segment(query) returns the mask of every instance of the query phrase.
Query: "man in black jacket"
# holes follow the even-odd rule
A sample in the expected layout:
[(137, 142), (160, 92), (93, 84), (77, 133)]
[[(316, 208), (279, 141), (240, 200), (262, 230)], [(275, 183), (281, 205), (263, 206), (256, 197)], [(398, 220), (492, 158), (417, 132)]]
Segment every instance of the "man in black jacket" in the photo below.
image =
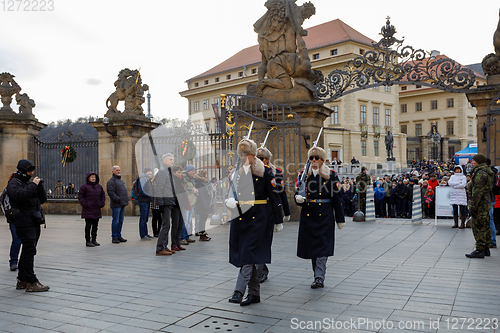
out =
[(106, 188), (108, 196), (110, 197), (110, 207), (112, 211), (112, 243), (118, 244), (119, 243), (128, 241), (122, 237), (121, 233), (123, 224), (125, 208), (128, 204), (128, 192), (126, 188), (125, 184), (121, 178), (121, 171), (119, 165), (112, 166), (112, 177), (108, 180)]
[(12, 176), (7, 186), (7, 190), (14, 215), (13, 216), (13, 223), (15, 224), (17, 236), (22, 241), (22, 250), (18, 266), (19, 270), (18, 275), (16, 289), (26, 289), (27, 292), (39, 292), (49, 290), (49, 287), (41, 284), (38, 280), (34, 272), (34, 257), (36, 254), (36, 247), (41, 231), (40, 225), (44, 223), (43, 215), (41, 215), (41, 206), (47, 199), (46, 193), (40, 178), (36, 177), (30, 181), (35, 169), (35, 165), (31, 160), (23, 159), (18, 162), (17, 170)]

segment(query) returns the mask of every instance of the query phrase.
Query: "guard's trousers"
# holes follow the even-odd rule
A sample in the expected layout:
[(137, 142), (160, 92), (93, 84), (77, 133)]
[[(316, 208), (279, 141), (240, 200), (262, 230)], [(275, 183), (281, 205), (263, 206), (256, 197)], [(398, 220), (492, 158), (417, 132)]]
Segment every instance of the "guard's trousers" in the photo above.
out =
[(325, 280), (326, 270), (326, 265), (328, 257), (321, 257), (319, 258), (311, 259), (312, 263), (312, 269), (313, 267), (314, 275), (315, 279), (320, 277), (323, 281)]
[(262, 271), (263, 265), (258, 265), (252, 264), (250, 265), (243, 265), (240, 269), (237, 280), (235, 290), (241, 292), (244, 296), (247, 285), (248, 287), (248, 295), (260, 296), (260, 284), (259, 282)]

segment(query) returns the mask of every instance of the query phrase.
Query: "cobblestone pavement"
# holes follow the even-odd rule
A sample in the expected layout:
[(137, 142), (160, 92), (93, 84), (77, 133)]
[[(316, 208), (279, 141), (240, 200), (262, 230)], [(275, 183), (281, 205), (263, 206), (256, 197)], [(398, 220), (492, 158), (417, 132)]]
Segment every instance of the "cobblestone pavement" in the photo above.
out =
[(42, 232), (35, 261), (36, 273), (41, 282), (52, 287), (48, 293), (30, 293), (15, 289), (16, 273), (8, 270), (10, 235), (7, 224), (3, 223), (0, 235), (0, 251), (3, 267), (0, 271), (0, 332), (134, 332), (292, 332), (296, 331), (353, 332), (394, 332), (409, 331), (434, 332), (492, 332), (500, 313), (500, 249), (491, 249), (491, 257), (483, 259), (468, 259), (464, 255), (475, 248), (471, 230), (451, 229), (452, 220), (424, 221), (423, 225), (412, 225), (408, 220), (379, 219), (374, 223), (348, 222), (343, 230), (337, 230), (335, 256), (329, 259), (324, 289), (311, 289), (312, 275), (310, 262), (296, 257), (297, 222), (286, 223), (283, 231), (275, 235), (269, 279), (261, 287), (261, 303), (243, 307), (227, 302), (234, 288), (238, 269), (228, 263), (228, 224), (210, 229), (211, 242), (197, 242), (188, 246), (186, 251), (165, 257), (155, 256), (155, 241), (142, 241), (138, 238), (138, 217), (126, 217), (123, 235), (129, 242), (112, 245), (110, 235), (110, 217), (101, 218), (98, 237), (101, 247), (87, 248), (84, 241), (84, 222), (77, 216), (48, 216), (48, 226)]

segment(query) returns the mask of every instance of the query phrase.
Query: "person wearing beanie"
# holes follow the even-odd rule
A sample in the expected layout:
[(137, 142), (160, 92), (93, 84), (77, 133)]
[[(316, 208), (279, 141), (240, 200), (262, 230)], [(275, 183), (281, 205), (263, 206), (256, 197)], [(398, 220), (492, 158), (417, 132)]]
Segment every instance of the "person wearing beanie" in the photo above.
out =
[(149, 215), (150, 207), (152, 201), (153, 195), (153, 189), (151, 180), (153, 173), (152, 169), (148, 167), (144, 167), (142, 175), (141, 173), (138, 180), (138, 190), (139, 194), (138, 199), (138, 203), (140, 212), (139, 223), (139, 233), (141, 240), (151, 240), (153, 237), (148, 234), (148, 229), (147, 224), (149, 219)]
[[(314, 280), (311, 286), (312, 289), (323, 288), (326, 272), (326, 264), (329, 256), (334, 256), (335, 234), (335, 223), (340, 230), (344, 227), (345, 221), (342, 200), (339, 193), (340, 189), (339, 179), (334, 171), (329, 169), (324, 163), (326, 156), (326, 152), (321, 147), (314, 147), (309, 150), (308, 155), (310, 166), (307, 172), (305, 179), (306, 196), (304, 197), (297, 192), (295, 196), (295, 202), (301, 208), (297, 247), (297, 256), (304, 259), (310, 259), (312, 264), (314, 275)], [(305, 170), (298, 174), (299, 180)]]
[[(268, 149), (264, 147), (260, 147), (257, 151), (257, 157), (262, 160), (265, 165), (270, 167), (275, 177), (276, 183), (276, 188), (280, 198), (281, 208), (283, 209), (284, 217), (282, 221), (276, 221), (277, 224), (275, 225), (274, 232), (280, 232), (283, 228), (283, 222), (289, 221), (291, 213), (290, 208), (284, 186), (284, 182), (283, 171), (279, 168), (272, 164), (271, 161), (273, 155)], [(260, 284), (266, 281), (268, 277), (269, 271), (267, 265), (263, 264), (262, 270), (262, 274), (260, 278)]]
[(470, 195), (469, 200), (470, 213), (472, 220), (472, 229), (476, 244), (476, 249), (472, 252), (465, 255), (469, 258), (483, 258), (490, 255), (489, 247), (491, 240), (491, 234), (489, 212), (491, 204), (490, 199), (492, 188), (494, 174), (490, 167), (486, 166), (486, 157), (482, 154), (477, 154), (473, 156), (472, 163), (473, 167), (470, 180), (468, 187)]
[(356, 180), (356, 190), (358, 193), (360, 200), (359, 198), (360, 207), (358, 207), (358, 210), (362, 211), (365, 215), (366, 200), (366, 196), (367, 186), (371, 184), (370, 177), (367, 173), (367, 169), (364, 165), (361, 169), (361, 172), (357, 175)]
[(35, 177), (32, 181), (30, 180), (34, 173), (35, 165), (32, 161), (25, 159), (21, 159), (18, 163), (16, 172), (12, 174), (7, 186), (7, 191), (13, 211), (12, 222), (15, 225), (17, 237), (21, 240), (22, 246), (22, 250), (18, 265), (18, 273), (16, 289), (24, 289), (28, 292), (39, 292), (48, 291), (50, 288), (41, 284), (34, 273), (34, 258), (36, 254), (36, 249), (41, 232), (41, 224), (46, 223), (40, 206), (48, 199), (42, 181), (39, 177)]
[[(271, 169), (265, 165), (260, 159), (255, 157), (257, 150), (255, 142), (249, 139), (242, 139), (237, 146), (237, 152), (241, 163), (238, 169), (234, 169), (231, 178), (231, 184), (229, 190), (229, 198), (225, 200), (225, 205), (230, 209), (232, 219), (230, 224), (229, 247), (229, 262), (236, 267), (240, 268), (233, 295), (229, 300), (230, 303), (238, 303), (242, 306), (260, 302), (260, 278), (262, 273), (260, 264), (266, 264), (271, 263), (271, 247), (273, 232), (276, 224), (282, 222), (281, 202), (276, 190), (277, 184)], [(246, 300), (242, 300), (248, 285), (248, 293)]]

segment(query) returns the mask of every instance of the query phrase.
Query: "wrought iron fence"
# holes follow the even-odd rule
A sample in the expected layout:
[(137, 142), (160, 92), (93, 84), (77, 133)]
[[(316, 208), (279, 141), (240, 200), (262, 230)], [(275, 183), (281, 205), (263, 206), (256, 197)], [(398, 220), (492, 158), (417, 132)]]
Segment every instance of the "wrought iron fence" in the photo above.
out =
[[(79, 187), (86, 181), (86, 174), (91, 171), (98, 172), (98, 142), (97, 138), (86, 138), (81, 134), (75, 134), (70, 130), (53, 140), (44, 140), (39, 137), (33, 137), (34, 142), (35, 162), (36, 166), (35, 175), (43, 179), (45, 188), (47, 191), (49, 199), (76, 199)], [(62, 158), (61, 153), (66, 146), (72, 146), (76, 152), (76, 157), (73, 163), (62, 163)]]

